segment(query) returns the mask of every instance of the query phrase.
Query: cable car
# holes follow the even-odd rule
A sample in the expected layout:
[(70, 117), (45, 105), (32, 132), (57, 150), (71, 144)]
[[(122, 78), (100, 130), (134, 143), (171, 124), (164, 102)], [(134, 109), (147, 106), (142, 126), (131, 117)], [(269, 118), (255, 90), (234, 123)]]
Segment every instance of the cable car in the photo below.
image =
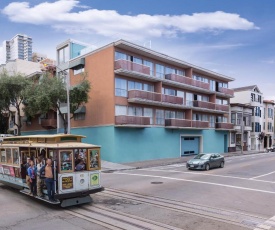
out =
[[(5, 137), (0, 144), (0, 183), (19, 189), (21, 193), (29, 194), (30, 190), (26, 180), (26, 168), (27, 158), (30, 158), (36, 165), (38, 156), (44, 164), (47, 158), (52, 159), (54, 169), (54, 187), (55, 193), (54, 195), (55, 201), (48, 200), (46, 186), (42, 188), (43, 197), (33, 196), (36, 198), (52, 204), (59, 204), (64, 207), (87, 203), (92, 201), (90, 194), (96, 193), (104, 190), (100, 183), (100, 171), (101, 167), (100, 152), (100, 146), (81, 142), (85, 136), (68, 134), (57, 134), (55, 135), (35, 135), (23, 136)], [(84, 163), (84, 167), (81, 171), (77, 171), (76, 163), (80, 160)]]

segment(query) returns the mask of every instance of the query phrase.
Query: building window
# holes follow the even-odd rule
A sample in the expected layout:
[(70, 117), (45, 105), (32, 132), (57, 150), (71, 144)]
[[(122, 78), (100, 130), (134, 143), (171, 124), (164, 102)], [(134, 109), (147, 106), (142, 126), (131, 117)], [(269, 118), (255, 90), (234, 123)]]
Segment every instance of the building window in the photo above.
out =
[(209, 82), (209, 79), (206, 78), (198, 75), (193, 75), (193, 79), (199, 81), (207, 83)]
[(129, 108), (128, 106), (128, 115), (131, 116), (142, 116), (142, 108), (140, 107), (134, 107), (130, 106)]
[(268, 108), (268, 118), (272, 118), (273, 120), (273, 109), (272, 108)]
[(67, 47), (64, 47), (58, 50), (58, 64), (61, 64), (69, 61), (70, 59), (69, 46), (65, 46)]
[(115, 81), (115, 96), (127, 97), (127, 81), (124, 79), (116, 78)]
[(164, 76), (164, 66), (159, 64), (156, 64), (156, 77), (161, 78), (165, 77)]
[(174, 111), (165, 111), (165, 119), (171, 119), (175, 118), (176, 114), (176, 112)]
[(209, 117), (209, 127), (211, 128), (215, 128), (215, 116), (211, 115)]
[(115, 107), (115, 116), (126, 115), (127, 115), (127, 106), (117, 105)]
[(138, 90), (142, 90), (142, 83), (132, 81), (128, 81), (128, 90), (136, 90), (134, 89)]
[(115, 52), (115, 60), (127, 60), (127, 55), (124, 53), (119, 52)]
[(165, 121), (164, 116), (164, 110), (156, 110), (156, 124), (159, 125), (164, 125)]
[(255, 94), (253, 93), (251, 93), (251, 100), (252, 102), (255, 101)]
[(85, 113), (77, 113), (75, 114), (74, 115), (74, 120), (85, 120)]
[(237, 113), (237, 125), (242, 125), (242, 114), (241, 113)]
[(235, 125), (236, 123), (236, 113), (231, 113), (231, 123)]
[(176, 74), (180, 76), (184, 76), (185, 75), (185, 71), (181, 70), (178, 70), (177, 68), (176, 73)]
[(154, 76), (154, 65), (151, 61), (143, 60), (143, 65), (148, 66), (146, 67), (150, 67), (150, 75), (153, 76)]
[(172, 89), (162, 88), (162, 93), (166, 95), (176, 96), (176, 90)]
[(144, 112), (143, 110), (144, 113), (143, 113), (145, 117), (150, 117), (150, 124), (153, 124), (153, 109), (149, 108), (144, 108)]
[(236, 134), (235, 133), (231, 133), (231, 144), (235, 144), (236, 140)]
[(255, 122), (255, 132), (261, 132), (261, 126), (259, 122)]
[(176, 74), (176, 69), (168, 67), (165, 67), (165, 74)]
[(146, 91), (150, 92), (154, 92), (154, 85), (144, 83), (143, 86), (143, 90)]

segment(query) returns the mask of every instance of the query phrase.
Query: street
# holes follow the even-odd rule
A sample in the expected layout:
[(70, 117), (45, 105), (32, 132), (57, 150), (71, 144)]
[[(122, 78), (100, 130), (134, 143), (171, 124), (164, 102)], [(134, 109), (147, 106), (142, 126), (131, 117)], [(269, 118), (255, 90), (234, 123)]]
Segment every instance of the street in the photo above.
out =
[(27, 229), (41, 229), (45, 227), (54, 229), (160, 229), (211, 230), (220, 229), (224, 230), (261, 229), (275, 229), (275, 175), (274, 163), (275, 153), (264, 153), (243, 156), (229, 157), (225, 159), (225, 168), (219, 168), (208, 171), (188, 171), (183, 163), (171, 165), (131, 170), (117, 171), (109, 173), (102, 173), (102, 183), (106, 190), (100, 194), (92, 195), (94, 200), (93, 204), (86, 205), (64, 209), (53, 207), (27, 197), (15, 190), (0, 185), (0, 200), (1, 204), (0, 229)]

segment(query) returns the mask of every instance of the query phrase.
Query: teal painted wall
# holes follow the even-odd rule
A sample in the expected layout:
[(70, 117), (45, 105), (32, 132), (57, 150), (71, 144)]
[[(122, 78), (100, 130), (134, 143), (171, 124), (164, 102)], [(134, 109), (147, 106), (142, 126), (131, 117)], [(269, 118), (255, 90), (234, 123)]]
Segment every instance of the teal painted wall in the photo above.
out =
[[(119, 128), (112, 126), (103, 126), (99, 127), (77, 128), (71, 128), (71, 134), (77, 134), (86, 136), (86, 138), (82, 141), (102, 146), (101, 153), (102, 159), (108, 161), (121, 163), (167, 158), (173, 158), (180, 157), (180, 135), (194, 135), (203, 136), (203, 152), (208, 153), (223, 153), (225, 148), (224, 144), (224, 136), (229, 133), (225, 131), (205, 130), (194, 130), (172, 129), (166, 129), (162, 127), (146, 128)], [(24, 135), (39, 134), (44, 134), (47, 132), (40, 132), (26, 133), (25, 131)]]

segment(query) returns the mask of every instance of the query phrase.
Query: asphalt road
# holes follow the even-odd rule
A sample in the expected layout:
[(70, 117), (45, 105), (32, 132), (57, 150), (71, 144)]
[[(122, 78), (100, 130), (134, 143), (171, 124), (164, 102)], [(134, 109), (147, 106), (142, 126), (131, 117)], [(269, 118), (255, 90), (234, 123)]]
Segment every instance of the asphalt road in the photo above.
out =
[(0, 229), (42, 229), (46, 227), (52, 229), (92, 229), (96, 230), (107, 229), (157, 229), (214, 230), (275, 229), (275, 175), (275, 153), (268, 153), (226, 158), (225, 168), (219, 168), (208, 171), (191, 171), (186, 169), (185, 164), (179, 164), (135, 170), (121, 171), (110, 173), (102, 173), (102, 182), (107, 191), (92, 196), (94, 200), (93, 204), (85, 205), (64, 210), (60, 208), (52, 207), (41, 202), (37, 201), (4, 186), (0, 186)]

